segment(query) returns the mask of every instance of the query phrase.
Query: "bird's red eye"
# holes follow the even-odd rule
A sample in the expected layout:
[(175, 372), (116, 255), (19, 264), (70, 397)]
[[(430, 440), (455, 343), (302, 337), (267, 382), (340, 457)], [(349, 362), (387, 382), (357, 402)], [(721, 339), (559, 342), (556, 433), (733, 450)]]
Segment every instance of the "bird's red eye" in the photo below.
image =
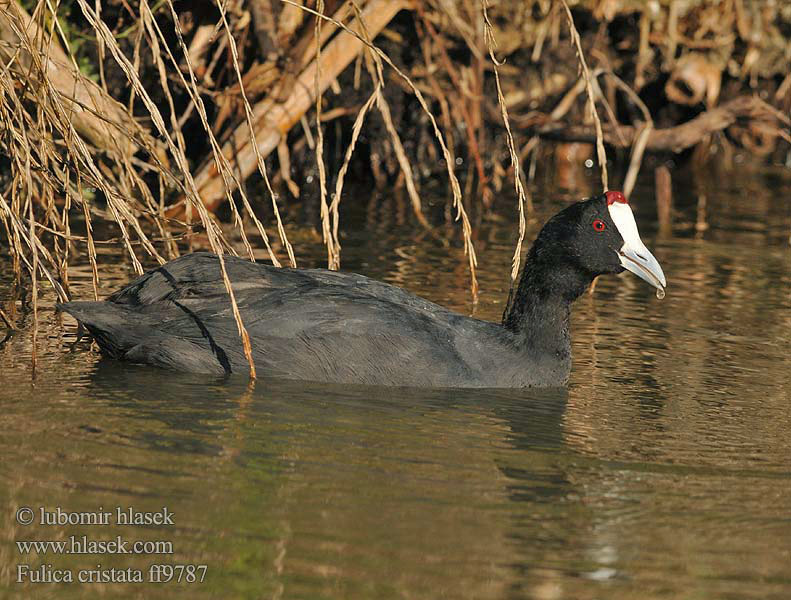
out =
[(592, 225), (595, 231), (599, 232), (603, 232), (606, 228), (606, 224), (601, 219), (597, 219), (593, 221)]

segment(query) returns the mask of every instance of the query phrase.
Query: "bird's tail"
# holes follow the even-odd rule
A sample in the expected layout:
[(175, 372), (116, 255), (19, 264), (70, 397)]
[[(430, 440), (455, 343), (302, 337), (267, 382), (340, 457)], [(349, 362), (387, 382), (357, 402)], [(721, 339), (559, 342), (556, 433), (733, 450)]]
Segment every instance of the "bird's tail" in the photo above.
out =
[(76, 301), (56, 305), (58, 309), (71, 315), (89, 331), (104, 354), (114, 358), (176, 370), (224, 376), (232, 372), (231, 364), (224, 350), (197, 343), (188, 339), (166, 334), (159, 330), (153, 316), (144, 314), (129, 307), (111, 302)]
[(132, 313), (127, 307), (109, 302), (103, 301), (77, 301), (57, 304), (56, 308), (71, 315), (89, 331), (104, 353), (115, 358), (122, 358), (128, 351), (141, 343), (150, 333), (150, 327), (141, 319), (141, 315)]

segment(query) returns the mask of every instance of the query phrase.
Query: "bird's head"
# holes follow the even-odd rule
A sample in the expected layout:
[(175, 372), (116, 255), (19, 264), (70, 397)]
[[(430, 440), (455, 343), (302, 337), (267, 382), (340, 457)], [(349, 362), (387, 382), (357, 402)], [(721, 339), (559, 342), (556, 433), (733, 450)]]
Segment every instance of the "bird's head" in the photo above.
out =
[(571, 205), (550, 219), (539, 234), (534, 249), (538, 255), (551, 261), (562, 259), (570, 262), (592, 278), (599, 275), (619, 273), (626, 269), (648, 282), (663, 293), (666, 283), (665, 276), (659, 263), (640, 238), (632, 210), (624, 194), (618, 191), (609, 191), (601, 195)]

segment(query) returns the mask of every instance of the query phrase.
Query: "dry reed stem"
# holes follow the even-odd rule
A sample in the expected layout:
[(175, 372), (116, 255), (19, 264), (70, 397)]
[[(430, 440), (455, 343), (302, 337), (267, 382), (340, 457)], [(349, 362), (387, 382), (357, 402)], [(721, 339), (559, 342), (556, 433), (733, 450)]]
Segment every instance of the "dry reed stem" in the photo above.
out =
[(0, 320), (5, 324), (6, 328), (12, 331), (18, 331), (18, 329), (11, 319), (8, 316), (0, 306)]
[(290, 0), (279, 0), (282, 2), (296, 6), (302, 10), (333, 24), (357, 39), (380, 57), (412, 90), (422, 109), (431, 122), (434, 133), (442, 150), (451, 184), (453, 196), (453, 205), (457, 212), (455, 219), (461, 220), (465, 254), (468, 258), (471, 280), (471, 290), (474, 304), (478, 300), (478, 286), (476, 274), (477, 259), (471, 237), (471, 228), (467, 214), (463, 206), (460, 186), (453, 169), (455, 164), (446, 144), (445, 140), (433, 114), (430, 110), (424, 96), (419, 89), (403, 71), (396, 66), (386, 53), (372, 43), (368, 42), (358, 34), (342, 23), (307, 7), (299, 5)]
[(588, 99), (594, 123), (596, 134), (596, 140), (597, 158), (600, 164), (601, 172), (602, 187), (604, 191), (608, 191), (608, 175), (606, 161), (606, 153), (604, 148), (602, 127), (595, 104), (595, 97), (592, 80), (583, 52), (579, 34), (575, 26), (572, 14), (566, 0), (561, 0), (563, 6), (566, 12), (569, 29), (573, 44), (575, 45), (578, 56), (585, 80)]
[[(314, 75), (314, 88), (316, 119), (316, 145), (315, 154), (318, 173), (320, 197), (320, 215), (322, 226), (323, 240), (327, 248), (328, 268), (336, 271), (339, 267), (339, 261), (334, 245), (329, 207), (327, 203), (326, 172), (323, 155), (324, 147), (323, 129), (321, 122), (321, 112), (323, 95), (319, 85), (321, 76), (321, 26), (324, 7), (324, 0), (318, 0), (317, 7), (319, 14), (316, 19), (314, 31), (315, 39), (315, 61), (316, 67)], [(257, 148), (254, 138), (252, 142)]]
[[(93, 228), (88, 205), (83, 196), (80, 203), (83, 209), (83, 213), (85, 221), (86, 233), (88, 249), (88, 255), (92, 273), (92, 287), (94, 296), (94, 300), (98, 300), (99, 278), (96, 254), (96, 248), (93, 235)], [(78, 182), (77, 187), (81, 196), (83, 188), (81, 184), (81, 177), (78, 170), (77, 175)]]
[[(63, 224), (64, 244), (64, 251), (57, 266), (61, 280), (64, 284), (65, 291), (69, 292), (68, 259), (73, 245), (69, 239), (71, 236), (71, 222), (70, 218), (71, 204), (71, 194), (66, 193), (63, 209), (63, 215), (62, 220)], [(54, 194), (52, 188), (48, 188), (48, 199), (52, 204), (52, 209), (57, 215), (57, 210), (54, 206)], [(71, 173), (67, 170), (67, 178), (65, 186), (68, 190), (68, 183)], [(57, 249), (58, 240), (56, 236), (53, 241)]]
[[(202, 99), (198, 91), (194, 71), (188, 60), (188, 50), (184, 42), (177, 14), (171, 2), (167, 0), (178, 40), (184, 54), (190, 77), (191, 86), (186, 85), (183, 75), (178, 71), (186, 89), (191, 90), (191, 95), (210, 140), (214, 157), (223, 174), (229, 202), (235, 207), (231, 197), (228, 179), (235, 179), (215, 137), (211, 131)], [(242, 343), (245, 356), (248, 362), (250, 379), (256, 379), (256, 370), (252, 352), (250, 338), (241, 316), (219, 243), (218, 234), (214, 228), (205, 227), (211, 247), (217, 256), (224, 284), (229, 295), (232, 311)], [(195, 203), (204, 224), (214, 223), (199, 198), (193, 177), (186, 162), (186, 158), (182, 153), (177, 157), (184, 161), (182, 168), (193, 193), (190, 197)], [(141, 8), (144, 6), (151, 18), (151, 23), (164, 43), (164, 36), (155, 21), (146, 0), (141, 0)], [(244, 233), (243, 223), (238, 221), (241, 236), (247, 247), (253, 261), (254, 256)], [(263, 237), (271, 258), (276, 260), (268, 242), (268, 238)], [(244, 191), (240, 189), (246, 207), (250, 210)], [(172, 62), (178, 65), (166, 44), (165, 45)]]
[(638, 55), (635, 68), (634, 85), (637, 90), (643, 89), (645, 82), (645, 75), (644, 77), (645, 68), (651, 63), (651, 56), (649, 42), (649, 38), (651, 30), (651, 25), (650, 10), (645, 8), (642, 12), (639, 22), (639, 38)]
[(80, 136), (76, 134), (72, 120), (63, 118), (71, 114), (60, 101), (60, 95), (53, 86), (43, 66), (41, 54), (32, 50), (33, 44), (12, 20), (10, 24), (16, 36), (26, 44), (31, 57), (31, 64), (30, 68), (41, 74), (40, 82), (42, 86), (36, 89), (40, 92), (37, 98), (37, 105), (47, 111), (49, 121), (53, 124), (57, 124), (57, 129), (66, 133), (65, 137), (73, 142), (66, 149), (77, 165), (81, 163), (90, 174), (95, 183), (106, 196), (109, 209), (113, 218), (121, 229), (125, 244), (130, 254), (136, 272), (142, 273), (142, 267), (134, 254), (125, 224), (125, 221), (130, 223), (149, 252), (156, 255), (155, 251), (148, 241), (139, 223), (126, 204), (106, 179), (94, 161), (90, 151)]
[(289, 190), (289, 191), (294, 198), (299, 198), (300, 194), (300, 189), (298, 185), (291, 176), (291, 160), (290, 153), (286, 139), (282, 139), (278, 145), (277, 148), (279, 167), (279, 173)]
[[(65, 298), (65, 291), (39, 259), (39, 253), (43, 254), (50, 265), (56, 265), (56, 261), (43, 245), (36, 232), (36, 223), (34, 211), (34, 198), (36, 194), (32, 176), (33, 160), (32, 155), (34, 144), (30, 142), (29, 135), (39, 131), (31, 121), (29, 128), (24, 119), (29, 116), (23, 109), (13, 88), (4, 78), (2, 101), (0, 105), (6, 126), (11, 128), (9, 132), (15, 144), (15, 151), (10, 154), (13, 176), (11, 184), (12, 202), (10, 206), (0, 192), (0, 208), (4, 214), (4, 223), (8, 232), (14, 259), (15, 272), (19, 275), (19, 261), (25, 264), (31, 276), (33, 287), (34, 321), (37, 325), (37, 306), (38, 286), (37, 273), (41, 272), (50, 283), (60, 298)], [(32, 256), (32, 264), (24, 254), (22, 240), (27, 244)], [(20, 216), (26, 213), (28, 222), (26, 229)], [(39, 104), (37, 115), (40, 122), (44, 117)], [(7, 98), (11, 98), (13, 106), (7, 107)], [(26, 206), (19, 205), (23, 196)], [(17, 128), (12, 127), (14, 122), (18, 123)]]
[[(68, 90), (70, 95), (93, 107), (91, 114), (78, 105), (70, 106), (70, 117), (79, 133), (88, 137), (100, 148), (112, 151), (118, 148), (118, 140), (115, 135), (113, 121), (129, 124), (134, 122), (120, 103), (113, 99), (98, 85), (81, 75), (73, 55), (62, 50), (61, 45), (52, 37), (56, 34), (65, 48), (69, 46), (59, 21), (54, 16), (56, 10), (49, 1), (37, 3), (32, 16), (28, 14), (18, 2), (5, 1), (0, 16), (0, 31), (10, 32), (15, 40), (10, 42), (11, 47), (18, 45), (14, 56), (6, 56), (8, 67), (13, 63), (29, 68), (33, 53), (41, 56), (46, 53), (43, 74), (52, 81), (54, 87), (62, 92)], [(46, 9), (50, 12), (48, 40), (44, 40), (44, 32), (38, 21), (44, 21), (43, 14)], [(135, 150), (135, 144), (131, 140), (123, 140), (122, 152), (129, 154)], [(110, 115), (109, 119), (100, 119), (95, 112)], [(38, 44), (30, 44), (24, 40), (39, 39)], [(10, 46), (4, 44), (1, 52)], [(3, 35), (4, 40), (8, 41), (8, 35)]]
[[(300, 60), (300, 68), (304, 70), (315, 58), (317, 49), (316, 46), (320, 44), (323, 47), (330, 39), (334, 35), (335, 31), (328, 28), (321, 28), (318, 37), (315, 36), (315, 26), (312, 40), (305, 49)], [(353, 10), (350, 3), (345, 2), (337, 7), (336, 11), (332, 18), (342, 23), (350, 14)], [(310, 9), (301, 4), (280, 0), (280, 1), (304, 12), (310, 12)]]
[[(339, 238), (339, 207), (346, 173), (366, 116), (373, 105), (380, 97), (384, 81), (380, 77), (375, 79), (374, 90), (358, 112), (354, 122), (351, 140), (346, 150), (343, 162), (337, 176), (335, 190), (330, 209), (332, 220), (332, 232), (336, 263), (340, 266), (340, 250), (341, 246)], [(366, 39), (369, 39), (362, 15), (356, 2), (352, 1), (354, 12)], [(361, 52), (360, 57), (364, 56)]]
[(586, 82), (583, 77), (580, 77), (574, 85), (568, 90), (550, 113), (549, 118), (550, 121), (556, 121), (564, 117), (572, 108), (577, 98), (585, 89)]
[[(0, 192), (0, 210), (5, 214), (7, 226), (12, 231), (12, 245), (15, 255), (25, 266), (32, 275), (34, 266), (23, 252), (23, 241), (31, 253), (35, 251), (44, 255), (51, 264), (54, 262), (49, 252), (37, 236), (30, 237), (23, 223), (19, 220), (18, 212), (9, 205), (4, 195)], [(36, 266), (39, 273), (47, 279), (61, 302), (68, 301), (68, 297), (60, 284), (45, 266), (42, 261), (38, 261)]]
[[(262, 155), (266, 156), (273, 151), (298, 120), (303, 124), (309, 144), (311, 140), (310, 129), (306, 128), (305, 112), (315, 105), (314, 82), (318, 65), (314, 59), (298, 76), (285, 99), (271, 95), (256, 103), (253, 108), (256, 128), (256, 142)], [(328, 42), (322, 51), (321, 82), (320, 86), (322, 90), (332, 85), (335, 79), (354, 58), (360, 54), (361, 40), (349, 40), (344, 36), (336, 36)], [(255, 157), (250, 145), (249, 129), (246, 124), (236, 127), (230, 135), (230, 141), (225, 143), (223, 150), (228, 158), (233, 160), (242, 176), (246, 177), (255, 170)], [(195, 177), (204, 202), (210, 209), (216, 208), (224, 193), (222, 182), (216, 174), (216, 168), (213, 162), (206, 162), (198, 171)], [(406, 3), (402, 0), (370, 0), (364, 11), (373, 30), (379, 32)], [(336, 14), (348, 11), (339, 9)], [(304, 8), (299, 8), (299, 12), (304, 12)], [(330, 30), (325, 27), (322, 32)]]
[[(185, 78), (160, 29), (146, 1), (142, 0), (141, 5), (141, 15), (153, 41), (158, 36), (165, 49), (165, 53), (176, 68), (183, 86), (188, 93), (195, 106), (204, 129), (207, 133), (213, 155), (222, 176), (225, 186), (226, 198), (229, 203), (234, 221), (239, 230), (241, 239), (250, 259), (254, 261), (254, 253), (247, 237), (239, 211), (232, 197), (231, 190), (235, 183), (239, 187), (239, 183), (232, 171), (230, 165), (220, 151), (220, 146), (214, 135), (208, 122), (208, 117), (198, 88), (193, 66), (186, 62), (190, 78), (189, 83)], [(184, 41), (178, 18), (172, 3), (168, 3), (170, 8), (177, 39), (185, 57), (188, 57), (188, 49)], [(181, 137), (181, 131), (176, 129), (175, 112), (171, 110), (170, 114), (177, 137)], [(246, 201), (246, 196), (244, 189), (240, 187), (240, 196)], [(268, 239), (263, 238), (269, 250)], [(158, 53), (154, 60), (161, 61)], [(249, 206), (249, 202), (244, 202), (245, 206)]]
[[(123, 71), (132, 89), (132, 93), (140, 97), (158, 133), (164, 140), (167, 148), (176, 159), (179, 167), (183, 167), (186, 159), (182, 159), (183, 153), (173, 140), (171, 134), (169, 133), (159, 110), (144, 87), (134, 67), (123, 54), (109, 29), (102, 23), (97, 21), (93, 13), (84, 0), (78, 0), (81, 9), (96, 33), (104, 39), (105, 47), (109, 49), (118, 65)], [(148, 8), (146, 3), (143, 8)]]
[[(377, 97), (376, 105), (383, 119), (387, 130), (390, 135), (396, 157), (402, 172), (404, 176), (404, 180), (414, 213), (420, 224), (427, 229), (431, 226), (426, 219), (422, 209), (420, 197), (415, 184), (415, 178), (400, 137), (393, 121), (389, 105), (384, 95), (380, 93)], [(381, 73), (377, 76), (381, 77)]]
[[(255, 141), (255, 132), (253, 122), (253, 113), (245, 92), (243, 80), (238, 61), (238, 50), (227, 20), (224, 5), (218, 1), (218, 5), (227, 37), (233, 61), (234, 68), (240, 88), (240, 93), (245, 111), (246, 120), (249, 128), (250, 136), (255, 153), (259, 172), (263, 178), (270, 197), (277, 225), (278, 232), (281, 242), (287, 251), (291, 267), (296, 268), (297, 264), (293, 249), (285, 231), (277, 202), (277, 195), (273, 190), (263, 158)], [(275, 266), (280, 266), (278, 259), (270, 247), (265, 229), (253, 211), (246, 196), (244, 196), (245, 207), (253, 220), (263, 240), (264, 239), (272, 261)]]
[(647, 146), (648, 140), (654, 128), (654, 121), (648, 108), (636, 92), (625, 82), (611, 71), (605, 71), (604, 73), (611, 77), (616, 86), (625, 92), (642, 113), (645, 123), (637, 135), (633, 144), (630, 160), (630, 165), (625, 178), (623, 188), (623, 192), (628, 199), (633, 190), (640, 167), (642, 163), (642, 157)]
[[(109, 176), (103, 166), (94, 164), (89, 158), (88, 169), (98, 187), (104, 192), (107, 200), (108, 209), (121, 230), (126, 245), (132, 259), (133, 267), (137, 273), (142, 273), (142, 266), (135, 255), (131, 248), (131, 240), (126, 232), (125, 222), (129, 223), (137, 234), (142, 244), (148, 253), (156, 258), (158, 262), (163, 263), (164, 259), (159, 255), (143, 231), (137, 218), (128, 204), (128, 199), (132, 191), (127, 189), (120, 195), (113, 185), (103, 176), (102, 172)], [(91, 156), (84, 141), (76, 135), (69, 123), (66, 133), (66, 138), (76, 147), (84, 161), (86, 156)], [(120, 157), (120, 162), (130, 166), (119, 144), (115, 156)], [(55, 116), (58, 117), (62, 114), (62, 110), (55, 110)], [(124, 182), (123, 176), (116, 184), (123, 186)], [(127, 133), (128, 138), (133, 138), (131, 134)], [(150, 150), (150, 145), (143, 144)], [(73, 152), (69, 146), (69, 152)]]
[(512, 296), (514, 284), (519, 272), (522, 247), (526, 230), (525, 207), (527, 200), (525, 191), (521, 179), (521, 165), (517, 153), (504, 96), (502, 90), (498, 66), (502, 64), (495, 56), (496, 43), (492, 26), (487, 12), (488, 0), (481, 0), (485, 37), (489, 55), (493, 65), (498, 99), (501, 115), (506, 131), (507, 143), (514, 175), (514, 183), (517, 196), (519, 221), (518, 240), (512, 260), (511, 281), (510, 285), (509, 298)]
[(636, 182), (636, 179), (640, 169), (644, 152), (650, 135), (653, 129), (653, 121), (644, 124), (637, 135), (633, 144), (630, 159), (630, 164), (623, 185), (623, 192), (626, 197), (629, 198)]
[(551, 25), (555, 20), (558, 4), (554, 2), (550, 6), (550, 11), (542, 21), (539, 28), (531, 55), (531, 61), (538, 64), (543, 48), (543, 46)]
[(591, 74), (591, 80), (596, 100), (600, 101), (604, 108), (608, 120), (612, 127), (615, 134), (619, 139), (622, 144), (625, 144), (625, 138), (621, 130), (620, 124), (610, 103), (607, 97), (603, 92), (598, 82), (599, 75), (605, 71), (602, 69), (596, 69)]
[(335, 190), (330, 207), (330, 211), (332, 218), (332, 228), (333, 244), (336, 264), (340, 267), (340, 253), (341, 245), (339, 239), (339, 207), (346, 173), (360, 133), (365, 117), (379, 96), (381, 88), (377, 83), (374, 91), (359, 110), (354, 122), (351, 139), (345, 153), (344, 160), (337, 176)]
[[(374, 69), (366, 62), (366, 67), (375, 83), (377, 89), (376, 96), (376, 105), (381, 115), (391, 139), (396, 157), (404, 177), (406, 188), (412, 205), (413, 211), (420, 224), (429, 230), (430, 226), (423, 213), (420, 197), (416, 188), (414, 175), (400, 137), (394, 124), (388, 102), (381, 92), (384, 88), (385, 82), (383, 68), (381, 60), (375, 53), (368, 49), (369, 55), (374, 62)], [(361, 12), (356, 2), (351, 0), (360, 28), (365, 40), (370, 43), (372, 41)]]
[[(32, 245), (32, 262), (31, 275), (32, 283), (31, 294), (33, 311), (33, 315), (31, 349), (31, 375), (32, 379), (36, 379), (37, 367), (37, 346), (38, 324), (38, 283), (37, 272), (39, 260), (37, 246), (38, 238), (36, 232), (36, 221), (34, 211), (34, 203), (32, 198), (28, 195), (29, 217), (29, 236), (34, 242)], [(25, 169), (26, 187), (29, 192), (33, 189), (32, 177), (30, 169), (30, 158), (28, 153), (25, 158)]]

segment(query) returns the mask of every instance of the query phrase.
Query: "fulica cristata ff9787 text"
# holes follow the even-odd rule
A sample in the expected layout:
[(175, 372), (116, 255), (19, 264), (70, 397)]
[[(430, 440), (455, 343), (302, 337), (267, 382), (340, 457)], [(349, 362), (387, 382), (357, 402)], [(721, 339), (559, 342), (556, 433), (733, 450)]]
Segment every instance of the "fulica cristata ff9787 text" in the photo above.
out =
[[(662, 291), (666, 283), (661, 267), (642, 242), (629, 204), (622, 193), (611, 191), (563, 209), (544, 225), (528, 254), (513, 300), (501, 325), (460, 315), (398, 288), (354, 273), (278, 268), (227, 256), (226, 267), (244, 323), (249, 333), (257, 374), (303, 380), (399, 386), (459, 387), (515, 387), (564, 385), (572, 368), (569, 329), (570, 307), (598, 275), (620, 273), (626, 268)], [(68, 302), (58, 307), (80, 321), (94, 337), (103, 352), (112, 357), (181, 371), (216, 374), (245, 373), (249, 370), (215, 254), (193, 252), (148, 272), (103, 302)]]

